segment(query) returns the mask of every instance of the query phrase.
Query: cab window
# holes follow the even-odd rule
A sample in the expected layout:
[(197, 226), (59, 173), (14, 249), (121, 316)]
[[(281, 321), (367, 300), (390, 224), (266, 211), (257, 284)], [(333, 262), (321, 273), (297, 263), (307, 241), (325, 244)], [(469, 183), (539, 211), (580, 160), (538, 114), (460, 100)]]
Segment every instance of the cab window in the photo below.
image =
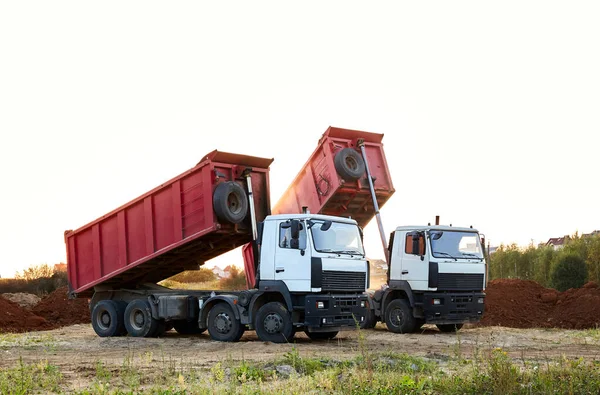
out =
[(279, 248), (295, 249), (299, 249), (303, 250), (306, 249), (306, 231), (304, 225), (299, 232), (298, 246), (297, 247), (291, 237), (291, 231), (290, 227), (284, 228), (281, 223), (279, 230)]

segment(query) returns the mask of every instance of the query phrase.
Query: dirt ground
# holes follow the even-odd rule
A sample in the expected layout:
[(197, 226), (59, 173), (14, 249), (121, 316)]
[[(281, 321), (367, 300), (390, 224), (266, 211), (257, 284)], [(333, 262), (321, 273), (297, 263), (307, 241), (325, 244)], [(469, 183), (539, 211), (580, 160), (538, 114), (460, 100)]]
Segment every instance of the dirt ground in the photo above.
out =
[(405, 335), (390, 333), (380, 324), (373, 330), (357, 332), (342, 332), (333, 341), (311, 341), (302, 333), (297, 334), (293, 344), (272, 344), (259, 341), (254, 332), (247, 332), (239, 343), (224, 343), (212, 341), (206, 333), (198, 336), (182, 336), (173, 331), (167, 333), (164, 338), (156, 339), (123, 337), (111, 338), (98, 338), (89, 325), (83, 324), (47, 331), (0, 335), (0, 368), (14, 366), (22, 358), (24, 362), (36, 362), (42, 360), (59, 367), (61, 371), (75, 381), (82, 371), (92, 369), (99, 360), (107, 366), (120, 367), (126, 359), (137, 361), (140, 366), (149, 368), (167, 362), (183, 367), (195, 368), (202, 367), (209, 368), (217, 362), (246, 360), (273, 361), (279, 359), (294, 346), (302, 356), (340, 359), (351, 358), (367, 350), (374, 353), (394, 352), (429, 358), (442, 363), (456, 357), (470, 359), (499, 346), (515, 360), (542, 361), (564, 356), (571, 358), (597, 359), (600, 355), (600, 332), (593, 330), (582, 331), (554, 329), (520, 329), (497, 327), (478, 327), (464, 328), (457, 334), (446, 334), (426, 325), (422, 333)]

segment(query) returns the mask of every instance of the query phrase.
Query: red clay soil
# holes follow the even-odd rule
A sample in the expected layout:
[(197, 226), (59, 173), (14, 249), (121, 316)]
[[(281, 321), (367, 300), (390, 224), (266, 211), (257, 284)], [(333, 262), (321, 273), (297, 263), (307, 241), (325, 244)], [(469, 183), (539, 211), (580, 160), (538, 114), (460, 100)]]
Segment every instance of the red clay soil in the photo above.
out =
[(491, 280), (486, 290), (486, 309), (480, 325), (485, 326), (491, 326), (498, 325), (507, 327), (522, 328), (551, 327), (571, 329), (597, 328), (600, 324), (600, 289), (596, 283), (591, 282), (578, 289), (570, 289), (562, 293), (552, 289), (545, 288), (533, 281), (513, 279)]
[(51, 329), (52, 325), (46, 321), (43, 317), (38, 316), (15, 303), (0, 296), (0, 332), (24, 332)]
[(67, 326), (77, 324), (90, 323), (90, 314), (88, 300), (84, 298), (80, 299), (69, 299), (67, 294), (68, 292), (68, 287), (63, 287), (56, 290), (42, 299), (32, 310), (32, 312), (44, 318), (55, 327)]

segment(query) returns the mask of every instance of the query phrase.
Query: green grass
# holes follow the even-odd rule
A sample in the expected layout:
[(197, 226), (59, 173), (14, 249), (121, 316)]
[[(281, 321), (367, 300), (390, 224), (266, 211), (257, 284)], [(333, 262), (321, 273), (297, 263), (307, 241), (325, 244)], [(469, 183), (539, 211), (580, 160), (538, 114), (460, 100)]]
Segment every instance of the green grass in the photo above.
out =
[[(258, 394), (310, 394), (314, 393), (347, 394), (541, 394), (549, 393), (566, 394), (600, 393), (600, 365), (599, 361), (572, 360), (561, 358), (541, 362), (522, 360), (516, 361), (500, 348), (482, 350), (475, 359), (453, 357), (443, 362), (401, 353), (369, 353), (346, 359), (308, 357), (301, 354), (294, 345), (277, 360), (268, 362), (233, 361), (229, 359), (208, 366), (187, 365), (170, 357), (155, 358), (149, 353), (136, 355), (130, 350), (122, 361), (110, 364), (100, 361), (82, 370), (76, 381), (85, 385), (74, 388), (70, 386), (74, 378), (44, 361), (30, 364), (20, 361), (12, 368), (0, 370), (0, 394), (56, 393), (97, 394)], [(282, 365), (294, 367), (292, 374), (279, 374), (276, 369)]]
[(59, 370), (56, 366), (50, 365), (45, 361), (41, 361), (33, 364), (26, 364), (20, 359), (18, 364), (14, 367), (0, 370), (0, 394), (12, 394), (17, 395), (44, 392), (56, 392), (60, 391), (60, 385), (62, 380), (62, 376)]

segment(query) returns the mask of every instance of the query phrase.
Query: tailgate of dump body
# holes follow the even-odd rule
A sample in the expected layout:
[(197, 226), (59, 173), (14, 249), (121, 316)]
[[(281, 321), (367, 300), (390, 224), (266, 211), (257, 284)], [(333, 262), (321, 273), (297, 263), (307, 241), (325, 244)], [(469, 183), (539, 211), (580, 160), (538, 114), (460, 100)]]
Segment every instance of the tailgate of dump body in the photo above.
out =
[(185, 270), (195, 269), (206, 261), (252, 240), (249, 214), (243, 223), (235, 225), (219, 221), (214, 212), (212, 198), (214, 190), (219, 183), (227, 181), (236, 181), (247, 190), (242, 174), (247, 169), (251, 169), (254, 203), (258, 221), (262, 221), (270, 212), (269, 167), (273, 160), (269, 159), (228, 153), (215, 150), (204, 157), (196, 166), (109, 213), (74, 231), (65, 231), (69, 281), (71, 292), (82, 296), (92, 295), (95, 285), (110, 289), (128, 287), (135, 288), (136, 284), (157, 282)]
[(373, 133), (355, 130), (329, 127), (320, 139), (316, 149), (272, 210), (273, 214), (296, 213), (301, 213), (303, 207), (307, 207), (311, 213), (316, 213), (337, 216), (350, 216), (357, 221), (359, 225), (363, 227), (373, 218), (375, 214), (366, 173), (356, 181), (349, 182), (344, 180), (338, 175), (334, 163), (335, 155), (344, 148), (351, 148), (361, 152), (357, 145), (359, 139), (363, 139), (369, 166), (372, 175), (375, 180), (374, 185), (378, 203), (381, 208), (393, 194), (394, 190), (382, 143), (383, 134)]

